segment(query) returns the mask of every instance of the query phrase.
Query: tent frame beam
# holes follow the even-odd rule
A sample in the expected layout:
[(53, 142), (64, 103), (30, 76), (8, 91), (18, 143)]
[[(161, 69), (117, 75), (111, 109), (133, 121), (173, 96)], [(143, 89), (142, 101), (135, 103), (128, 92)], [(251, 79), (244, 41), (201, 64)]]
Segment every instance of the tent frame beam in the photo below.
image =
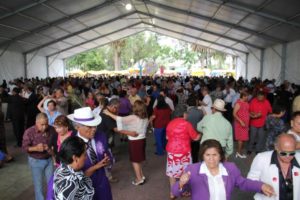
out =
[[(177, 36), (172, 36), (167, 34), (161, 33), (157, 30), (153, 30), (147, 29), (148, 31), (153, 32), (160, 35), (164, 35), (178, 40), (189, 43), (193, 43), (191, 42), (181, 38), (175, 37)], [(212, 49), (218, 51), (222, 51), (220, 50), (212, 47), (208, 47), (206, 48)], [(237, 55), (230, 53), (225, 53), (233, 56), (237, 56)]]
[(0, 47), (10, 44), (18, 40), (21, 40), (32, 35), (32, 34), (36, 34), (51, 27), (55, 26), (70, 20), (73, 18), (76, 18), (95, 11), (106, 7), (112, 5), (121, 0), (106, 0), (105, 2), (95, 6), (76, 13), (65, 17), (63, 17), (47, 24), (39, 27), (32, 30), (30, 30), (26, 33), (20, 35), (10, 39), (11, 40), (0, 43)]
[(199, 19), (215, 23), (226, 27), (231, 28), (247, 33), (254, 35), (258, 37), (264, 38), (264, 39), (278, 43), (282, 43), (287, 42), (283, 40), (269, 35), (263, 34), (265, 33), (260, 32), (247, 28), (243, 27), (233, 23), (231, 23), (221, 20), (214, 18), (209, 17), (196, 13), (177, 8), (163, 4), (151, 1), (152, 0), (143, 0), (145, 3), (151, 5), (155, 7), (162, 8), (166, 10), (172, 11), (174, 12), (183, 14), (187, 16), (191, 16)]
[(38, 50), (44, 48), (53, 44), (69, 38), (80, 34), (94, 29), (108, 24), (117, 20), (119, 20), (128, 16), (135, 14), (135, 12), (131, 12), (126, 14), (118, 16), (118, 17), (111, 19), (108, 20), (87, 28), (81, 30), (67, 35), (56, 39), (41, 45), (37, 47), (31, 49), (25, 52), (28, 53)]
[(47, 1), (49, 0), (37, 0), (36, 2), (28, 4), (28, 5), (21, 7), (15, 10), (11, 10), (11, 12), (4, 14), (0, 16), (0, 20), (10, 17), (14, 15), (19, 14), (19, 13), (29, 9), (33, 7), (41, 4), (46, 2)]
[[(81, 53), (95, 49), (109, 44), (112, 42), (110, 41), (111, 42), (107, 42), (93, 48), (91, 48), (87, 50), (80, 52)], [(119, 40), (121, 40), (136, 34), (138, 34), (146, 30), (142, 30), (137, 32), (136, 32), (132, 34), (128, 35), (118, 39)], [(67, 58), (72, 57), (70, 56), (68, 57), (63, 58), (64, 62)], [(66, 64), (65, 65), (66, 67)]]
[(0, 58), (3, 56), (8, 49), (10, 45), (7, 45), (2, 51), (0, 54)]
[(258, 46), (244, 41), (242, 40), (237, 39), (227, 36), (217, 33), (204, 29), (203, 29), (193, 26), (186, 24), (171, 20), (155, 15), (146, 13), (145, 12), (137, 11), (137, 13), (148, 16), (152, 18), (156, 18), (156, 19), (160, 20), (177, 25), (182, 26), (186, 28), (188, 28), (202, 32), (203, 32), (220, 37), (226, 39), (236, 42), (253, 47), (260, 50), (261, 49), (263, 49), (263, 47)]
[[(148, 25), (152, 25), (154, 29), (155, 28), (161, 29), (163, 30), (174, 33), (178, 34), (191, 38), (201, 41), (207, 42), (211, 44), (216, 45), (223, 47), (227, 49), (229, 49), (242, 53), (246, 54), (247, 52), (239, 50), (229, 46), (214, 42), (215, 41), (211, 41), (196, 37), (195, 36), (184, 33), (179, 32), (169, 29), (153, 24), (144, 22), (144, 24)], [(210, 48), (209, 46), (208, 48)]]
[(269, 19), (274, 20), (278, 22), (286, 24), (300, 28), (300, 23), (290, 21), (290, 20), (284, 18), (268, 13), (261, 11), (259, 11), (247, 5), (242, 3), (232, 2), (221, 0), (208, 0), (208, 1), (223, 5), (229, 7), (239, 10), (251, 13), (252, 14), (256, 15)]
[(51, 56), (57, 55), (55, 54), (61, 53), (76, 47), (79, 46), (83, 45), (87, 43), (93, 42), (94, 41), (111, 35), (116, 33), (127, 29), (141, 24), (143, 22), (140, 22), (133, 24), (120, 29), (118, 29), (109, 33), (104, 34), (100, 36), (94, 38), (80, 43), (64, 49), (58, 51), (50, 54), (46, 56), (52, 57)]

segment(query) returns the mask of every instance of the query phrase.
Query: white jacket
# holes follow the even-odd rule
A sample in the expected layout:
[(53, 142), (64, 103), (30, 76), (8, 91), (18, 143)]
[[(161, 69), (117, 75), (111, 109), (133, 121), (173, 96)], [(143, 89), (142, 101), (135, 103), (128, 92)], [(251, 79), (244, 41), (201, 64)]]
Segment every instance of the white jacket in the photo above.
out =
[[(259, 153), (254, 159), (252, 163), (251, 168), (248, 174), (247, 178), (254, 180), (258, 180), (268, 184), (272, 186), (273, 187), (276, 194), (276, 196), (268, 197), (262, 194), (258, 193), (255, 194), (254, 199), (257, 200), (279, 200), (279, 172), (277, 167), (275, 164), (271, 164), (271, 159), (273, 151), (266, 151), (268, 152)], [(292, 170), (293, 180), (293, 194), (294, 200), (300, 200), (300, 168), (294, 166)], [(295, 156), (295, 157), (297, 161), (299, 165), (300, 163), (300, 154), (298, 151)]]

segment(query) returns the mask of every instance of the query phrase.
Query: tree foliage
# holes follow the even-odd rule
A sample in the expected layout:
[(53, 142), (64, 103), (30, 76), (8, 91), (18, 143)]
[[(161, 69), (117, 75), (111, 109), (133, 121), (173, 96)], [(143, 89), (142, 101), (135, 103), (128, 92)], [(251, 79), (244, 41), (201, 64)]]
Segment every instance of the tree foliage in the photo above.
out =
[[(162, 65), (173, 62), (181, 59), (186, 67), (190, 67), (199, 62), (203, 66), (207, 66), (210, 68), (223, 68), (226, 57), (226, 54), (202, 46), (197, 44), (192, 44), (180, 41), (176, 41), (174, 46), (161, 45), (159, 41), (164, 39), (164, 37), (151, 32), (143, 32), (121, 40), (115, 41), (108, 45), (85, 52), (75, 55), (67, 60), (67, 67), (70, 69), (74, 68), (81, 69), (85, 71), (94, 70), (111, 69), (109, 70), (127, 69), (137, 62), (140, 66), (149, 61), (160, 62), (157, 64)], [(211, 66), (211, 58), (218, 61), (215, 66)]]

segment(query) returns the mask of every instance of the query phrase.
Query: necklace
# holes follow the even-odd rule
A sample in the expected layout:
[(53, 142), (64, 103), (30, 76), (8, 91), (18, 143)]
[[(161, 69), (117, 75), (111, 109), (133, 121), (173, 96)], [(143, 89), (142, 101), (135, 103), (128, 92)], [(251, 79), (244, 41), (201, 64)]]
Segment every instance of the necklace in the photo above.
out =
[(280, 162), (280, 169), (282, 174), (285, 179), (286, 179), (287, 175), (288, 177), (288, 172), (289, 172), (291, 164), (290, 166), (290, 164), (286, 167), (287, 166), (283, 166)]

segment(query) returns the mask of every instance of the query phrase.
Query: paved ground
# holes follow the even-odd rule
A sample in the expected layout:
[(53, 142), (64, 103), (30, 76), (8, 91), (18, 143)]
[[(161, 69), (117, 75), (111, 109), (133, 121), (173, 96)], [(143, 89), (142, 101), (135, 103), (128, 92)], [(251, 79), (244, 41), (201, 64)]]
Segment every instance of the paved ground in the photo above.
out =
[[(113, 199), (116, 200), (167, 200), (169, 192), (168, 185), (168, 180), (165, 174), (165, 168), (166, 158), (154, 155), (154, 143), (152, 135), (148, 135), (147, 142), (147, 161), (144, 165), (144, 171), (148, 181), (143, 186), (134, 186), (130, 184), (133, 178), (133, 173), (129, 160), (128, 162), (127, 143), (117, 143), (118, 151), (120, 151), (116, 154), (117, 162), (114, 167), (113, 173), (120, 181), (111, 185), (113, 194)], [(18, 148), (13, 147), (14, 143), (14, 138), (11, 131), (11, 124), (6, 122), (7, 128), (7, 135), (9, 146), (9, 150), (17, 160), (4, 166), (4, 167), (0, 169), (0, 200), (29, 200), (34, 199), (34, 195), (31, 174), (28, 167), (26, 155)], [(252, 160), (238, 160), (234, 158), (229, 159), (235, 162), (239, 167), (245, 176), (248, 171)], [(236, 190), (233, 195), (233, 200), (248, 200), (252, 199), (253, 194)], [(185, 200), (190, 198), (181, 198)]]

